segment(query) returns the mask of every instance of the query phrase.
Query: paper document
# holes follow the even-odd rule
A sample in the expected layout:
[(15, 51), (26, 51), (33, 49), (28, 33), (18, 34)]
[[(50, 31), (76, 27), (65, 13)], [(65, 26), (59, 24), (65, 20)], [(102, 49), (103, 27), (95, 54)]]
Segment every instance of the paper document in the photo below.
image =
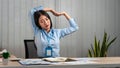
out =
[(21, 64), (26, 65), (33, 65), (42, 64), (46, 64), (44, 65), (49, 64), (50, 64), (50, 62), (44, 61), (40, 59), (23, 59), (19, 61)]

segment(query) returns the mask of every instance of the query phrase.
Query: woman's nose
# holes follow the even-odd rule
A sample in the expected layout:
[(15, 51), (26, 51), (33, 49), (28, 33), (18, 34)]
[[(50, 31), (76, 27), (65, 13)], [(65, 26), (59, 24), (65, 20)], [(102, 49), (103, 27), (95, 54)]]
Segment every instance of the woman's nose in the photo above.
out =
[(47, 23), (48, 25), (47, 21), (44, 21), (46, 25)]

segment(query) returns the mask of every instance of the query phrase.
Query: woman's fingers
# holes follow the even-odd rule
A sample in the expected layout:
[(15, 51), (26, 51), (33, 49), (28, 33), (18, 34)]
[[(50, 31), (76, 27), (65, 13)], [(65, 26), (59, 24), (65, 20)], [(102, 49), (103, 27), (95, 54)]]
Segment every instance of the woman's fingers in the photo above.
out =
[(57, 12), (54, 10), (50, 11), (54, 14), (52, 15), (59, 16), (63, 14), (61, 12)]

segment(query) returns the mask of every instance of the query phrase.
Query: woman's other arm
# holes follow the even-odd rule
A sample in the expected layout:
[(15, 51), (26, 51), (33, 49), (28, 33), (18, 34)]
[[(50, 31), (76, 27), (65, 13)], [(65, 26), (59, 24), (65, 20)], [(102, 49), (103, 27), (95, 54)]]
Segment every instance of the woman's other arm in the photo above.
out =
[(65, 16), (65, 18), (69, 21), (70, 27), (62, 29), (60, 29), (58, 33), (60, 37), (60, 38), (65, 36), (66, 35), (67, 35), (77, 30), (78, 30), (79, 27), (78, 26), (74, 20), (74, 19), (69, 16), (66, 12), (57, 12), (54, 10), (50, 8), (44, 8), (45, 11), (53, 13), (53, 15), (58, 16), (63, 16), (61, 15)]

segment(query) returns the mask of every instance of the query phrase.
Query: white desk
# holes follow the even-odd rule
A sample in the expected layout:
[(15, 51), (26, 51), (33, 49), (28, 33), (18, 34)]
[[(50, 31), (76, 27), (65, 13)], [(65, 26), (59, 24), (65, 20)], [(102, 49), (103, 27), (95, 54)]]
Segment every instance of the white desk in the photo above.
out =
[(57, 63), (53, 65), (22, 65), (15, 61), (13, 62), (14, 61), (9, 61), (8, 65), (2, 65), (2, 63), (0, 63), (0, 68), (95, 68), (108, 67), (106, 68), (113, 67), (120, 67), (120, 57), (106, 57), (102, 58), (76, 58), (80, 60), (79, 61), (74, 63), (75, 62), (66, 62), (68, 63), (64, 62)]

